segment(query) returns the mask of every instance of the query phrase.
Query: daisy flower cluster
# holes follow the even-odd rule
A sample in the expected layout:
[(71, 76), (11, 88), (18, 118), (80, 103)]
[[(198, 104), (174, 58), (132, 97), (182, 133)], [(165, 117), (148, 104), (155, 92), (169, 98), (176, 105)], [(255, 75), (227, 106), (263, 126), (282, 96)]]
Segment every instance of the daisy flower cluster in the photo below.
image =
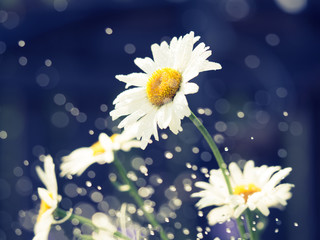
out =
[[(195, 182), (195, 186), (201, 190), (190, 195), (194, 198), (200, 198), (194, 206), (199, 209), (211, 208), (206, 217), (210, 226), (227, 221), (232, 218), (237, 219), (239, 233), (244, 240), (248, 237), (244, 234), (247, 229), (250, 233), (250, 240), (256, 240), (255, 235), (250, 232), (251, 226), (249, 221), (242, 222), (240, 217), (248, 211), (258, 211), (265, 216), (270, 215), (270, 208), (283, 208), (292, 196), (291, 191), (293, 184), (280, 182), (293, 170), (289, 167), (283, 169), (279, 166), (269, 166), (263, 165), (258, 168), (252, 160), (246, 162), (242, 170), (234, 161), (227, 168), (217, 146), (209, 133), (202, 123), (193, 113), (189, 107), (186, 95), (198, 93), (199, 87), (196, 82), (190, 82), (202, 72), (221, 69), (221, 64), (207, 60), (213, 52), (192, 32), (178, 38), (174, 37), (168, 44), (165, 40), (160, 44), (152, 44), (151, 49), (153, 58), (138, 58), (133, 61), (142, 71), (125, 75), (117, 75), (116, 79), (125, 83), (126, 90), (119, 94), (113, 102), (115, 106), (110, 115), (113, 120), (122, 118), (117, 128), (123, 129), (122, 133), (109, 135), (105, 133), (99, 134), (98, 141), (87, 147), (81, 147), (72, 151), (67, 155), (62, 157), (59, 164), (60, 170), (59, 176), (71, 178), (75, 176), (79, 177), (93, 164), (109, 164), (116, 168), (118, 172), (117, 178), (122, 182), (125, 190), (135, 202), (148, 224), (149, 234), (141, 231), (142, 226), (133, 222), (126, 212), (126, 203), (123, 203), (121, 209), (115, 219), (101, 212), (97, 212), (89, 219), (72, 213), (72, 209), (65, 211), (59, 208), (61, 197), (58, 193), (58, 187), (53, 160), (50, 154), (44, 158), (44, 171), (38, 166), (35, 171), (46, 188), (39, 188), (38, 193), (41, 200), (40, 209), (34, 228), (34, 240), (44, 240), (48, 238), (52, 225), (74, 219), (91, 227), (93, 232), (90, 236), (78, 234), (79, 239), (107, 240), (118, 239), (148, 239), (156, 231), (162, 240), (173, 239), (160, 224), (154, 214), (155, 209), (146, 206), (144, 199), (140, 195), (135, 184), (117, 156), (118, 151), (130, 152), (134, 148), (145, 149), (153, 136), (155, 140), (159, 140), (158, 129), (164, 129), (169, 128), (175, 135), (182, 131), (181, 121), (188, 116), (204, 137), (217, 161), (219, 168), (210, 171), (208, 182), (202, 181)], [(246, 229), (242, 224), (247, 224)]]
[[(127, 131), (120, 134), (114, 134), (110, 137), (104, 133), (99, 134), (99, 140), (90, 147), (85, 147), (77, 149), (72, 152), (67, 156), (62, 157), (62, 162), (60, 165), (60, 176), (73, 175), (79, 176), (92, 164), (97, 163), (101, 164), (110, 163), (114, 160), (114, 152), (121, 150), (126, 151), (130, 151), (130, 149), (140, 147), (140, 142), (132, 139), (132, 134)], [(44, 157), (44, 171), (37, 165), (36, 170), (37, 174), (46, 188), (38, 188), (38, 194), (41, 200), (39, 212), (34, 228), (34, 240), (47, 240), (50, 232), (51, 226), (54, 224), (59, 224), (69, 219), (77, 218), (77, 216), (72, 214), (72, 210), (64, 213), (65, 216), (59, 220), (55, 219), (55, 215), (59, 215), (57, 212), (58, 205), (61, 200), (61, 197), (58, 193), (58, 188), (55, 170), (55, 165), (51, 156), (49, 155)], [(100, 213), (96, 213), (92, 218), (91, 222), (95, 230), (92, 234), (92, 238), (96, 240), (101, 240), (126, 239), (126, 230), (122, 229), (125, 233), (118, 232), (117, 228), (106, 214)], [(121, 225), (126, 227), (125, 216), (121, 217)], [(139, 239), (139, 231), (134, 239)], [(84, 223), (88, 223), (86, 220)], [(120, 238), (117, 237), (119, 234)]]
[(286, 183), (282, 184), (278, 184), (291, 172), (292, 168), (287, 168), (283, 169), (279, 166), (269, 167), (265, 165), (258, 167), (255, 166), (253, 161), (247, 161), (242, 172), (236, 163), (232, 162), (229, 166), (230, 177), (233, 191), (233, 195), (229, 193), (224, 178), (220, 169), (210, 171), (209, 183), (201, 181), (195, 183), (196, 187), (203, 189), (202, 191), (192, 194), (191, 197), (197, 197), (201, 198), (196, 205), (199, 209), (215, 206), (217, 206), (209, 212), (207, 216), (209, 225), (213, 225), (224, 222), (232, 218), (239, 218), (247, 208), (253, 211), (257, 209), (264, 215), (268, 216), (270, 212), (269, 208), (273, 207), (280, 208), (287, 205), (287, 200), (291, 198), (292, 195), (290, 191), (294, 185)]

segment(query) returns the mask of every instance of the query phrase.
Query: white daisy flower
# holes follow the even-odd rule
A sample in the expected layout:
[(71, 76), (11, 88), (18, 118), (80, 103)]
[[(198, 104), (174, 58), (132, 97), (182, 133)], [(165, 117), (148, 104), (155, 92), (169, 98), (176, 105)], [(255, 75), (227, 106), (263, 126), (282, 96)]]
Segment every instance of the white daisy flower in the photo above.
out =
[(102, 164), (109, 163), (113, 162), (114, 158), (114, 151), (122, 150), (123, 151), (128, 151), (132, 148), (136, 148), (141, 147), (141, 142), (136, 140), (131, 140), (135, 137), (132, 131), (125, 131), (120, 134), (114, 134), (110, 137), (104, 133), (99, 134), (99, 141), (93, 144), (92, 146), (80, 148), (73, 151), (67, 156), (62, 157), (62, 163), (60, 166), (61, 171), (60, 176), (71, 175), (76, 175), (80, 176), (91, 164), (96, 163)]
[(33, 239), (36, 240), (44, 240), (48, 239), (49, 232), (52, 224), (56, 222), (53, 217), (53, 213), (57, 207), (62, 197), (58, 193), (57, 182), (55, 172), (55, 166), (53, 162), (52, 157), (49, 155), (44, 158), (44, 171), (38, 166), (36, 167), (36, 171), (41, 181), (42, 181), (46, 188), (38, 188), (38, 192), (41, 202), (40, 208), (37, 220), (35, 225), (34, 230), (35, 235)]
[(230, 179), (233, 191), (233, 195), (230, 195), (221, 170), (211, 170), (210, 173), (209, 183), (200, 181), (195, 183), (195, 186), (203, 189), (202, 191), (192, 194), (191, 197), (200, 197), (201, 199), (197, 202), (196, 206), (200, 209), (210, 206), (217, 206), (208, 213), (207, 218), (210, 226), (211, 225), (224, 222), (231, 218), (238, 218), (248, 207), (251, 211), (258, 209), (263, 215), (268, 216), (269, 214), (269, 208), (274, 207), (280, 208), (287, 205), (287, 200), (291, 198), (292, 195), (290, 191), (294, 184), (279, 184), (281, 180), (285, 178), (291, 171), (291, 168), (286, 168), (281, 170), (281, 166), (275, 166), (269, 167), (265, 165), (256, 168), (253, 161), (247, 161), (242, 172), (236, 163), (230, 163), (229, 167)]
[(206, 60), (212, 54), (208, 47), (206, 47), (204, 43), (200, 43), (193, 49), (194, 44), (201, 38), (194, 36), (194, 32), (191, 32), (178, 39), (175, 37), (171, 40), (170, 45), (164, 41), (159, 45), (154, 43), (151, 47), (154, 60), (148, 58), (136, 58), (134, 62), (145, 73), (132, 73), (128, 75), (116, 75), (117, 79), (126, 83), (126, 89), (130, 86), (136, 86), (136, 87), (125, 91), (118, 95), (114, 102), (115, 108), (110, 114), (114, 120), (122, 116), (129, 115), (121, 121), (118, 127), (128, 129), (135, 125), (138, 129), (136, 137), (142, 140), (142, 149), (146, 147), (152, 135), (158, 141), (157, 125), (161, 130), (169, 127), (172, 132), (176, 134), (182, 130), (181, 121), (185, 116), (189, 116), (191, 112), (185, 95), (198, 92), (198, 84), (188, 82), (197, 76), (200, 72), (221, 69), (221, 65), (217, 63)]

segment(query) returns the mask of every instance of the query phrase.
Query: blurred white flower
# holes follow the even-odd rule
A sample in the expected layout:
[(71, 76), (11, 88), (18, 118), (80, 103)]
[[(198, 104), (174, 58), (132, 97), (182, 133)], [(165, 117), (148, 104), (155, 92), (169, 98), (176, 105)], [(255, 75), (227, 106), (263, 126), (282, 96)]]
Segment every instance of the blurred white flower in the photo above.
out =
[(114, 233), (118, 230), (117, 229), (113, 224), (112, 221), (106, 214), (99, 212), (97, 213), (95, 213), (92, 217), (92, 222), (96, 227), (97, 225), (98, 229), (92, 233), (92, 238), (95, 240), (112, 240), (117, 239), (114, 237)]
[(52, 224), (56, 222), (53, 217), (53, 213), (57, 207), (58, 203), (62, 198), (58, 194), (57, 184), (55, 172), (55, 166), (53, 163), (52, 157), (49, 155), (44, 158), (44, 171), (38, 166), (36, 167), (36, 171), (41, 181), (42, 181), (46, 188), (38, 188), (38, 192), (41, 202), (40, 208), (37, 220), (35, 225), (34, 230), (35, 235), (33, 239), (36, 240), (44, 240), (48, 239), (49, 232)]
[(117, 215), (118, 217), (118, 221), (115, 221), (105, 214), (100, 212), (96, 213), (92, 216), (92, 222), (98, 229), (92, 233), (92, 238), (95, 240), (111, 240), (122, 239), (121, 237), (117, 238), (119, 234), (133, 240), (139, 240), (141, 236), (141, 230), (140, 232), (141, 227), (137, 224), (133, 223), (126, 213), (126, 204), (124, 203), (121, 208)]
[(230, 179), (233, 191), (233, 195), (229, 194), (228, 189), (223, 176), (221, 170), (211, 170), (210, 173), (209, 183), (200, 181), (195, 183), (195, 186), (205, 190), (190, 195), (193, 197), (200, 197), (201, 199), (197, 202), (196, 206), (200, 209), (210, 206), (217, 206), (208, 213), (207, 218), (210, 226), (211, 225), (224, 222), (231, 218), (238, 218), (248, 207), (251, 211), (258, 209), (263, 215), (268, 216), (270, 207), (276, 207), (280, 208), (287, 204), (287, 200), (291, 198), (292, 195), (290, 191), (294, 184), (279, 184), (281, 180), (285, 178), (291, 171), (291, 168), (286, 168), (281, 170), (281, 166), (275, 166), (269, 167), (265, 165), (256, 168), (253, 161), (247, 161), (242, 172), (236, 163), (229, 164)]
[(83, 147), (72, 151), (69, 155), (62, 157), (62, 163), (60, 166), (61, 171), (60, 176), (62, 177), (66, 175), (76, 175), (80, 176), (88, 167), (94, 163), (104, 164), (113, 162), (114, 158), (114, 152), (119, 150), (128, 151), (132, 148), (137, 148), (141, 147), (141, 142), (136, 140), (131, 140), (134, 138), (134, 134), (131, 130), (129, 131), (124, 131), (120, 134), (114, 134), (110, 137), (104, 133), (99, 134), (99, 141), (95, 143), (89, 147)]
[(169, 128), (175, 134), (182, 130), (181, 121), (185, 116), (189, 116), (191, 112), (185, 95), (198, 92), (198, 84), (188, 82), (197, 76), (200, 72), (221, 69), (221, 65), (217, 63), (206, 60), (212, 54), (208, 47), (206, 47), (204, 43), (200, 43), (193, 49), (194, 44), (201, 38), (194, 36), (194, 32), (191, 32), (178, 39), (175, 37), (171, 40), (170, 45), (164, 41), (159, 45), (154, 43), (151, 47), (154, 60), (150, 58), (137, 58), (134, 62), (145, 73), (132, 73), (128, 75), (116, 75), (117, 79), (126, 83), (126, 89), (130, 86), (136, 86), (136, 87), (125, 91), (118, 95), (114, 102), (115, 108), (110, 114), (114, 120), (122, 116), (129, 115), (120, 122), (119, 128), (129, 129), (135, 125), (138, 129), (136, 136), (138, 140), (142, 139), (142, 149), (146, 147), (152, 135), (158, 140), (158, 136), (157, 125), (161, 129)]

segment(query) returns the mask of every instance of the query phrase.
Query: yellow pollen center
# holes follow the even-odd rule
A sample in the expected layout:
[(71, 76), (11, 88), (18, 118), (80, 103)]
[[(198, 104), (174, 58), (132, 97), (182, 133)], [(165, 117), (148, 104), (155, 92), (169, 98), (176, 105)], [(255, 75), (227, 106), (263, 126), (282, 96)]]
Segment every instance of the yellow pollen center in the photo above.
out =
[(148, 99), (153, 105), (160, 106), (169, 102), (173, 99), (180, 87), (182, 76), (178, 71), (170, 68), (165, 68), (155, 71), (149, 79), (147, 83), (146, 90)]
[(105, 151), (105, 150), (102, 146), (100, 142), (99, 141), (95, 143), (90, 147), (93, 151), (93, 156), (96, 156), (104, 153)]
[(113, 134), (110, 138), (112, 142), (114, 142), (116, 137), (120, 135), (118, 134)]
[[(93, 151), (93, 156), (95, 156), (105, 153), (105, 150), (100, 142), (101, 141), (98, 141), (95, 143), (90, 147)], [(110, 138), (112, 142), (114, 142), (116, 137), (120, 134), (113, 134)]]
[[(44, 200), (41, 200), (41, 202), (39, 212), (37, 219), (37, 223), (39, 221), (41, 217), (47, 210), (51, 208)], [(53, 194), (51, 193), (49, 193), (49, 195), (53, 200), (53, 196), (52, 198)]]
[(233, 194), (235, 195), (239, 195), (243, 197), (246, 203), (249, 196), (256, 192), (260, 192), (261, 190), (260, 188), (255, 185), (251, 183), (250, 184), (244, 185), (240, 185), (236, 186), (233, 190)]

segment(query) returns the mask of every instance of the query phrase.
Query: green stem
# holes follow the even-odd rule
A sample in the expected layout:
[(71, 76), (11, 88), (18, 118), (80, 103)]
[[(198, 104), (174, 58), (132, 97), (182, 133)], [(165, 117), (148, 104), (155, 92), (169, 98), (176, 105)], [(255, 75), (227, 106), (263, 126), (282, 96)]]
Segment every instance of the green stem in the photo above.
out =
[[(205, 127), (202, 123), (195, 115), (191, 110), (191, 114), (189, 117), (190, 119), (204, 137), (213, 153), (215, 157), (219, 167), (221, 170), (223, 175), (230, 195), (233, 195), (233, 190), (228, 175), (227, 166), (224, 161), (217, 146), (216, 145), (211, 136)], [(245, 234), (245, 230), (242, 222), (241, 219), (237, 219), (237, 223), (239, 232), (242, 238), (244, 239)]]
[(154, 215), (145, 210), (144, 202), (143, 200), (138, 193), (137, 188), (127, 176), (127, 171), (119, 160), (116, 155), (116, 153), (114, 153), (114, 162), (113, 162), (118, 171), (123, 183), (129, 185), (130, 189), (129, 188), (129, 193), (144, 213), (144, 215), (150, 223), (155, 229), (159, 228), (159, 232), (162, 240), (168, 240), (167, 236), (165, 232), (157, 221)]
[(243, 238), (243, 240), (247, 239), (245, 230), (243, 222), (240, 218), (240, 217), (236, 219), (239, 233), (242, 240)]
[(211, 136), (207, 130), (201, 122), (194, 114), (191, 110), (191, 114), (189, 117), (190, 119), (193, 123), (198, 129), (204, 137), (213, 153), (219, 166), (219, 167), (221, 170), (228, 188), (229, 194), (233, 195), (233, 192), (230, 181), (228, 177), (228, 173), (225, 162), (224, 161), (220, 153), (218, 148), (213, 140)]
[[(99, 228), (93, 224), (91, 220), (85, 217), (79, 216), (80, 215), (71, 214), (69, 218), (69, 220), (75, 219), (79, 221), (80, 223), (85, 224), (91, 227), (92, 228), (94, 229), (92, 230), (96, 230)], [(55, 213), (56, 214), (61, 218), (65, 217), (68, 213), (68, 212), (62, 209), (58, 208), (56, 208)]]
[(91, 235), (79, 235), (75, 236), (82, 240), (93, 240), (93, 239)]
[(245, 212), (245, 217), (247, 225), (247, 228), (250, 235), (250, 240), (255, 240), (256, 238), (255, 232), (253, 230), (253, 225), (252, 227), (253, 223), (251, 213), (249, 209), (248, 208)]
[[(81, 224), (85, 224), (89, 226), (95, 231), (96, 231), (100, 228), (93, 224), (91, 220), (85, 217), (79, 216), (80, 215), (71, 214), (69, 218), (70, 220), (75, 219), (77, 219)], [(55, 213), (56, 214), (61, 218), (65, 217), (68, 213), (68, 212), (59, 208), (56, 208)], [(132, 240), (120, 232), (117, 231), (113, 233), (113, 235), (119, 238), (126, 240)], [(81, 235), (80, 237), (84, 238), (85, 239), (93, 239), (91, 238), (87, 238), (92, 236), (87, 235)]]

